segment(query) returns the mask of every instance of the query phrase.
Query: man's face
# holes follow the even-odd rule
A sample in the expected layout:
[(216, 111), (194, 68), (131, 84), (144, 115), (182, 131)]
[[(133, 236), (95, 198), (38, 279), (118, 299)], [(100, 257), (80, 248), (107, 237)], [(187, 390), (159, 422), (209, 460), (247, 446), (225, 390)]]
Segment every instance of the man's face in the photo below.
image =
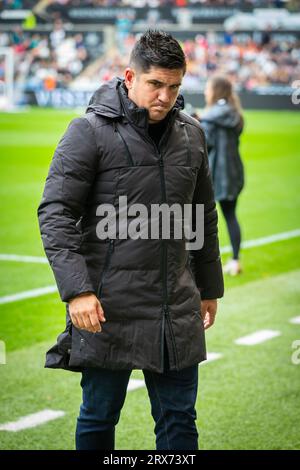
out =
[(182, 69), (168, 69), (152, 66), (147, 73), (137, 71), (132, 68), (127, 68), (125, 71), (125, 84), (128, 90), (128, 97), (139, 107), (146, 108), (149, 113), (149, 123), (156, 123), (164, 119), (175, 103), (177, 98), (184, 73)]

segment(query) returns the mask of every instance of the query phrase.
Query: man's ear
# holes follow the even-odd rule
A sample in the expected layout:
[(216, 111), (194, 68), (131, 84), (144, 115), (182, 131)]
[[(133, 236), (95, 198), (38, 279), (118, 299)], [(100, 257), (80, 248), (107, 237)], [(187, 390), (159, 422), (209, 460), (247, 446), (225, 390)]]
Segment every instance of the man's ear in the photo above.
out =
[(136, 77), (136, 73), (134, 69), (129, 67), (128, 66), (125, 70), (124, 76), (125, 78), (125, 84), (128, 90), (132, 88), (133, 83)]

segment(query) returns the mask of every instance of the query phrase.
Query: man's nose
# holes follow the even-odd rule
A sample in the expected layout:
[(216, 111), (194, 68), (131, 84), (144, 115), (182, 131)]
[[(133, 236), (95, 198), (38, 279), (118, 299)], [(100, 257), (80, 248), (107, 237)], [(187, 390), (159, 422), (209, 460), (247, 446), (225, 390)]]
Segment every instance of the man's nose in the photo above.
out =
[(166, 88), (161, 88), (163, 89), (159, 90), (159, 95), (158, 97), (159, 101), (165, 104), (167, 104), (169, 103), (171, 98), (170, 93), (170, 91)]

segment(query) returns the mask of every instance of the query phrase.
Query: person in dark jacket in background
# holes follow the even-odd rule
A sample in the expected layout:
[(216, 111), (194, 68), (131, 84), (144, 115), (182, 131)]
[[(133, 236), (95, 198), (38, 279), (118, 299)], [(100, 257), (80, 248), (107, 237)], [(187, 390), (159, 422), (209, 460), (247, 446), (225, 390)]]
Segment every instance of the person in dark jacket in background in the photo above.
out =
[(244, 185), (244, 170), (239, 151), (239, 137), (242, 132), (244, 124), (240, 102), (238, 96), (234, 91), (231, 82), (225, 76), (215, 75), (207, 82), (205, 90), (205, 98), (207, 106), (200, 118), (201, 123), (206, 135), (207, 142), (209, 163), (214, 187), (215, 198), (219, 203), (226, 222), (232, 247), (233, 256), (224, 267), (224, 272), (234, 276), (241, 272), (241, 266), (239, 257), (241, 241), (241, 229), (237, 218), (236, 211), (238, 197)]
[[(195, 406), (198, 380), (198, 363), (206, 359), (204, 330), (214, 324), (218, 298), (223, 296), (223, 281), (217, 230), (217, 213), (209, 170), (204, 132), (198, 122), (182, 112), (183, 100), (179, 93), (186, 66), (184, 53), (176, 40), (165, 32), (147, 31), (134, 46), (124, 79), (115, 78), (101, 86), (92, 97), (85, 116), (73, 120), (56, 149), (38, 212), (43, 244), (56, 279), (61, 298), (67, 305), (66, 329), (58, 338), (57, 343), (47, 352), (46, 367), (82, 372), (83, 401), (77, 422), (76, 445), (77, 450), (100, 449), (115, 449), (115, 430), (125, 398), (132, 369), (143, 369), (154, 419), (157, 449), (198, 449)], [(163, 218), (159, 218), (159, 237), (124, 237), (120, 229), (104, 234), (99, 229), (106, 220), (104, 211), (115, 210), (119, 221), (124, 214), (121, 198), (127, 197), (128, 213), (137, 205), (146, 209), (162, 203), (166, 206), (190, 204), (193, 209), (192, 223), (194, 228), (197, 204), (204, 204), (204, 242), (202, 247), (187, 251), (185, 237), (163, 236), (161, 232)]]

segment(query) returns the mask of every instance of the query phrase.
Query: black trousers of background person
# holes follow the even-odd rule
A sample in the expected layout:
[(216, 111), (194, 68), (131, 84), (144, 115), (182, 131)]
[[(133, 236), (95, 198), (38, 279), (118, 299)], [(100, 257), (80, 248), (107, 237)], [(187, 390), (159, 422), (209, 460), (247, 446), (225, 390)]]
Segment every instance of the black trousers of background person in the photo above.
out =
[(233, 259), (238, 260), (239, 258), (239, 254), (241, 242), (241, 231), (239, 223), (237, 219), (236, 212), (237, 199), (233, 200), (223, 200), (219, 201), (220, 206), (225, 219), (232, 247), (233, 255)]

